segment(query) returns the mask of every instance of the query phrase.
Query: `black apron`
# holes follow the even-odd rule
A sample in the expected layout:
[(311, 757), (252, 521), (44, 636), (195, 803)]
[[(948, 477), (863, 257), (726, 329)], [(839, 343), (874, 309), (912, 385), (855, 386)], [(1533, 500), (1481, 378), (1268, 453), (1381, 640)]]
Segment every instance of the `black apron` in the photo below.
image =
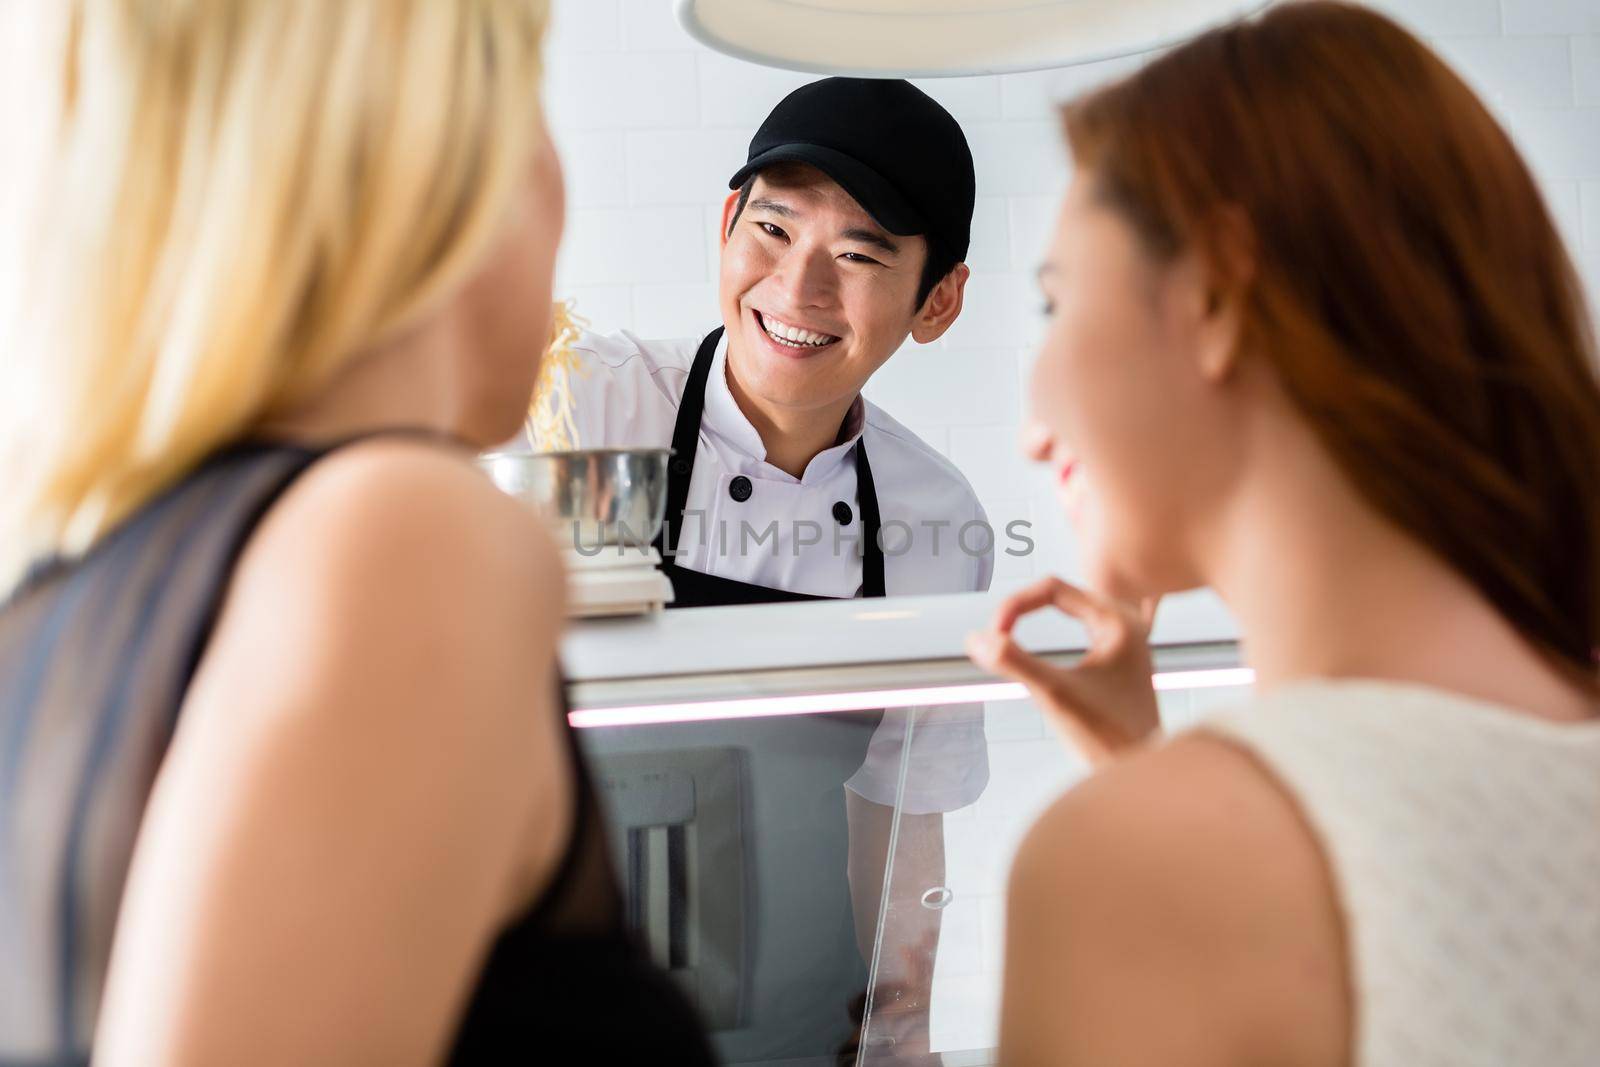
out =
[[(699, 442), (706, 385), (724, 327), (719, 327), (703, 339), (685, 384), (675, 423), (669, 472), (665, 522), (653, 545), (663, 558), (663, 569), (673, 584), (675, 598), (670, 607), (677, 608), (834, 599), (737, 581), (678, 566), (675, 560)], [(864, 439), (858, 439), (854, 447), (858, 506), (862, 521), (863, 569), (862, 597), (885, 597), (883, 552), (879, 543), (880, 521), (878, 503)]]
[[(630, 915), (706, 1017), (721, 1060), (730, 1065), (771, 1062), (833, 1064), (839, 1049), (855, 1044), (869, 971), (857, 948), (847, 877), (848, 839), (843, 783), (861, 766), (883, 712), (870, 711), (582, 731), (613, 812), (614, 851), (628, 887)], [(684, 386), (673, 434), (665, 524), (655, 543), (674, 589), (673, 609), (831, 599), (733, 580), (679, 566), (675, 562), (699, 440), (707, 381), (723, 331), (720, 327), (702, 341)], [(884, 557), (878, 542), (880, 515), (865, 443), (858, 439), (855, 450), (865, 597), (884, 597)]]

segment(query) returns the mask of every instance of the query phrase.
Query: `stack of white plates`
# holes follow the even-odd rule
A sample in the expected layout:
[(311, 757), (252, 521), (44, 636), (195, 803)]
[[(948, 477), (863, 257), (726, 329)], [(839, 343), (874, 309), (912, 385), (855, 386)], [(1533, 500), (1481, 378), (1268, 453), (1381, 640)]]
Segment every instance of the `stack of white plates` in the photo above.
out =
[(661, 557), (653, 547), (608, 545), (565, 549), (564, 555), (569, 577), (568, 590), (568, 616), (582, 618), (633, 615), (659, 610), (674, 598), (671, 584), (660, 568)]

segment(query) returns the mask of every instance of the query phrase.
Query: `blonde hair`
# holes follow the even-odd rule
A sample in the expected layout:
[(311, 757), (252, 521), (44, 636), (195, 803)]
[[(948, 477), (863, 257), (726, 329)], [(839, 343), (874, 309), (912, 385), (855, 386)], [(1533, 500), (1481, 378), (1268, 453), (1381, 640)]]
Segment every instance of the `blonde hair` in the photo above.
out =
[(525, 170), (538, 125), (545, 0), (52, 0), (10, 5), (0, 34), (28, 42), (10, 65), (26, 93), (0, 208), (0, 591), (11, 587), (34, 559), (82, 553), (137, 507), (258, 421), (316, 391), (353, 354), (399, 328), (464, 281), (494, 239)]

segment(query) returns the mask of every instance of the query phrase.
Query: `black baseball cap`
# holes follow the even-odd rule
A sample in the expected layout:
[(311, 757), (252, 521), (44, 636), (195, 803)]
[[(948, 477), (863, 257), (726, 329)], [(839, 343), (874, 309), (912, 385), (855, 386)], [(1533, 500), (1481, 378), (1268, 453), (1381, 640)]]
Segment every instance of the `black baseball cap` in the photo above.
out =
[(730, 188), (739, 189), (750, 176), (774, 164), (788, 162), (810, 164), (839, 184), (885, 229), (894, 235), (923, 235), (962, 262), (968, 251), (975, 196), (974, 160), (958, 122), (931, 97), (904, 80), (833, 77), (810, 83), (789, 94), (773, 110), (752, 138), (747, 162), (730, 179)]

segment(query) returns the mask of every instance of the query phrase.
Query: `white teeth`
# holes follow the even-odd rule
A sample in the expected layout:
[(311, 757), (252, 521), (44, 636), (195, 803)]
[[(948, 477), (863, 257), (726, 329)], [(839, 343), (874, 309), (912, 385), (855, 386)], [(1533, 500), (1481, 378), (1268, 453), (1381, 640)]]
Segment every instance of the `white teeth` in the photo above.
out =
[(763, 316), (761, 321), (766, 332), (776, 339), (793, 344), (819, 347), (830, 343), (838, 339), (829, 335), (821, 334), (791, 326)]

